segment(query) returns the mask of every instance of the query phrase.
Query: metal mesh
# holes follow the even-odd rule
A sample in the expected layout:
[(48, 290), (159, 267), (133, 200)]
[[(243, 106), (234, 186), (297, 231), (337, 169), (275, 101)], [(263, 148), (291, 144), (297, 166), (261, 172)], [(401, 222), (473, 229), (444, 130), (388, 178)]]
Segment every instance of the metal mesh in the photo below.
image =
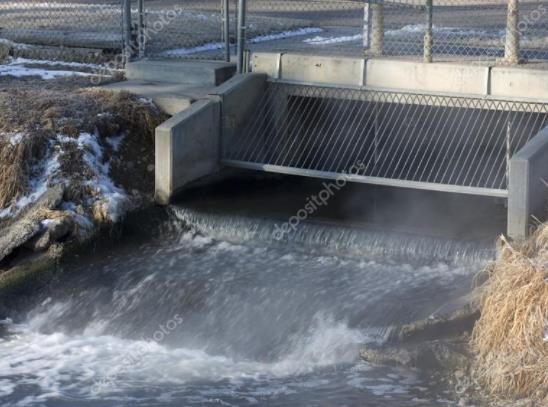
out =
[[(153, 1), (145, 0), (145, 30), (146, 56), (153, 56), (201, 59), (223, 59), (225, 46), (223, 39), (223, 13), (221, 0), (201, 0), (197, 1), (191, 0), (159, 0)], [(235, 18), (233, 13), (231, 21), (234, 28)], [(134, 10), (134, 21), (137, 20), (136, 10)], [(231, 9), (234, 14), (234, 4)]]
[(388, 185), (411, 186), (421, 188), (500, 196), (505, 196), (507, 188), (507, 169), (509, 158), (531, 138), (548, 124), (548, 105), (540, 103), (524, 103), (478, 98), (458, 97), (301, 85), (271, 82), (244, 129), (230, 140), (224, 140), (224, 164), (278, 172), (329, 178), (336, 178), (351, 171), (353, 181)]
[[(432, 43), (431, 52), (434, 59), (463, 58), (488, 62), (504, 57), (507, 35), (508, 7), (510, 0), (432, 0), (431, 21), (428, 20), (428, 0), (371, 0), (371, 2), (346, 0), (283, 1), (271, 0), (248, 0), (248, 18), (272, 19), (272, 24), (262, 24), (262, 31), (281, 32), (286, 29), (288, 35), (266, 41), (256, 39), (259, 32), (248, 26), (248, 47), (253, 51), (268, 51), (363, 55), (365, 48), (380, 43), (382, 51), (370, 50), (369, 55), (405, 56), (419, 58), (424, 54), (424, 41), (430, 22), (432, 26)], [(519, 0), (519, 14), (517, 29), (509, 32), (519, 36), (521, 48), (518, 57), (524, 59), (548, 59), (548, 0)]]
[(92, 2), (80, 0), (58, 0), (51, 2), (44, 2), (40, 0), (0, 0), (0, 37), (21, 44), (16, 47), (16, 51), (25, 56), (37, 55), (60, 59), (78, 59), (84, 56), (101, 58), (104, 50), (116, 52), (120, 52), (122, 45), (122, 10), (120, 1), (101, 0)]

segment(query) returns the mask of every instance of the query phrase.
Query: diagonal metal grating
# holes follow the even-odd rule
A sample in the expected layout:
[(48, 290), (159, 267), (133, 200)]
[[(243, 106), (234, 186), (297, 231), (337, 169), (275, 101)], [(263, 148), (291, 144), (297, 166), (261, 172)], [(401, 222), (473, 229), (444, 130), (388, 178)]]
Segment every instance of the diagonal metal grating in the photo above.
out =
[(507, 196), (507, 180), (509, 159), (548, 123), (548, 104), (532, 103), (469, 97), (461, 97), (294, 84), (271, 81), (245, 126), (229, 140), (223, 140), (223, 164), (231, 166), (307, 176), (336, 179), (344, 174), (348, 181), (495, 196)]

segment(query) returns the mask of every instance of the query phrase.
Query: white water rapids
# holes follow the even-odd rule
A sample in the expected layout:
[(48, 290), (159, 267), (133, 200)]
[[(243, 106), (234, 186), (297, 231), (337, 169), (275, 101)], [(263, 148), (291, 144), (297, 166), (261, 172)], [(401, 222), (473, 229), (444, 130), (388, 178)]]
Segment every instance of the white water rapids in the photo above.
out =
[[(95, 253), (83, 255), (65, 263), (62, 279), (32, 299), (22, 312), (0, 324), (0, 404), (7, 406), (171, 406), (209, 405), (406, 406), (450, 404), (447, 395), (413, 369), (371, 366), (359, 360), (359, 349), (365, 342), (382, 342), (394, 325), (426, 317), (449, 298), (467, 290), (472, 277), (488, 255), (477, 245), (402, 237), (322, 225), (309, 225), (291, 241), (268, 241), (275, 222), (242, 217), (209, 215), (174, 207), (171, 216), (155, 229), (147, 224), (137, 236), (127, 237), (112, 247), (99, 247)], [(429, 251), (433, 256), (426, 261), (422, 256)]]

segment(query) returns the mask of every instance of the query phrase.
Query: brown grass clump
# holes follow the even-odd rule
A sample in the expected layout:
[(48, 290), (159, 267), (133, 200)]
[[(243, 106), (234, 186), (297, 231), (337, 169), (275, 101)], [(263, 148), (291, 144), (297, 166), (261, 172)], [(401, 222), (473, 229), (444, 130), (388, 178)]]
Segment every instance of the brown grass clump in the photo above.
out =
[(481, 303), (481, 316), (474, 328), (472, 339), (472, 347), (476, 355), (473, 369), (476, 379), (493, 396), (512, 399), (529, 398), (548, 406), (548, 343), (544, 339), (548, 329), (548, 225), (542, 226), (528, 243), (513, 246), (504, 239), (501, 257), (490, 271), (491, 276), (486, 284)]
[(35, 160), (40, 160), (44, 155), (46, 146), (43, 137), (37, 135), (34, 137), (23, 136), (20, 142), (14, 145), (7, 139), (0, 139), (0, 209), (7, 208), (14, 198), (23, 193), (27, 190), (28, 179), (31, 174)]
[[(151, 177), (144, 164), (144, 168), (136, 168), (126, 174), (121, 168), (123, 163), (133, 160), (141, 162), (153, 162), (153, 141), (154, 129), (167, 118), (156, 107), (129, 94), (110, 92), (94, 88), (82, 88), (80, 83), (68, 81), (0, 81), (0, 210), (9, 206), (13, 201), (27, 192), (32, 172), (41, 170), (37, 166), (44, 158), (58, 134), (76, 138), (82, 133), (96, 133), (105, 150), (104, 160), (110, 159), (112, 155), (122, 156), (111, 165), (116, 174), (111, 174), (116, 182), (123, 183), (127, 181), (129, 187), (134, 188), (129, 173), (142, 181), (136, 185), (141, 186), (144, 177)], [(93, 175), (87, 173), (82, 165), (82, 152), (66, 144), (64, 154), (60, 157), (61, 171), (66, 178), (71, 180), (68, 197), (77, 201), (86, 192), (77, 187)], [(120, 135), (126, 135), (122, 150), (118, 152), (112, 151), (105, 140), (109, 137)], [(12, 144), (9, 137), (17, 133), (25, 135), (17, 142)], [(145, 186), (150, 189), (149, 181)]]

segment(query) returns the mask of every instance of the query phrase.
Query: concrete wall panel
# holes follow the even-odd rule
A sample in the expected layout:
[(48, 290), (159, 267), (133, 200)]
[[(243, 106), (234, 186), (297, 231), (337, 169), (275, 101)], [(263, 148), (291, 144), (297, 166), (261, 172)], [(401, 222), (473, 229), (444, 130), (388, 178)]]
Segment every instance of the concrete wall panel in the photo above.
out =
[(156, 128), (155, 139), (155, 162), (156, 166), (155, 191), (156, 201), (163, 204), (169, 203), (172, 197), (186, 185), (191, 182), (210, 174), (218, 170), (219, 162), (220, 118), (220, 102), (208, 100), (202, 100), (196, 102), (184, 111), (174, 116)]

